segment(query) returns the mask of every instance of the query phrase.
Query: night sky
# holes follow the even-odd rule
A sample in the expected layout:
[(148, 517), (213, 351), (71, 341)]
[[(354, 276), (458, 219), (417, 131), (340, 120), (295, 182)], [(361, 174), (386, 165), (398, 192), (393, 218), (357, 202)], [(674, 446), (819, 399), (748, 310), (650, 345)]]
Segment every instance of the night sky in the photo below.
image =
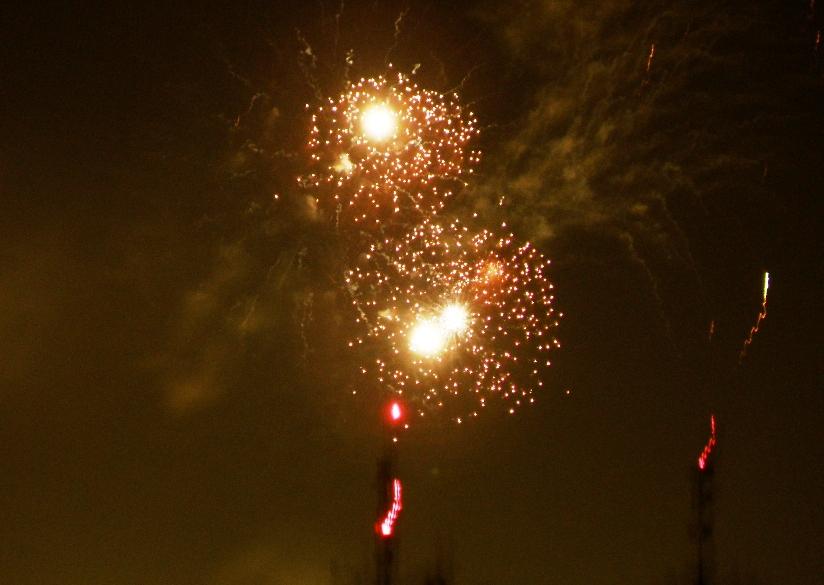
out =
[[(386, 74), (390, 62), (424, 88), (457, 92), (479, 119), (482, 160), (468, 187), (449, 203), (448, 212), (492, 227), (503, 221), (552, 260), (562, 345), (535, 405), (513, 416), (493, 405), (469, 425), (428, 416), (402, 437), (397, 455), (406, 495), (398, 532), (401, 584), (419, 584), (439, 570), (457, 585), (685, 583), (695, 582), (694, 475), (713, 412), (719, 426), (715, 465), (715, 583), (820, 585), (824, 569), (824, 401), (822, 390), (820, 197), (824, 194), (824, 43), (824, 12), (815, 2), (526, 0), (519, 2), (233, 2), (210, 8), (70, 3), (0, 10), (0, 582), (11, 585), (175, 584), (244, 585), (372, 583), (376, 463), (383, 446), (380, 393), (367, 389), (352, 396), (357, 362), (345, 347), (354, 326), (339, 287), (342, 265), (335, 231), (314, 213), (296, 179), (305, 170), (310, 108), (343, 91), (347, 80)], [(764, 271), (771, 273), (767, 315), (742, 361), (738, 353), (759, 312)]]

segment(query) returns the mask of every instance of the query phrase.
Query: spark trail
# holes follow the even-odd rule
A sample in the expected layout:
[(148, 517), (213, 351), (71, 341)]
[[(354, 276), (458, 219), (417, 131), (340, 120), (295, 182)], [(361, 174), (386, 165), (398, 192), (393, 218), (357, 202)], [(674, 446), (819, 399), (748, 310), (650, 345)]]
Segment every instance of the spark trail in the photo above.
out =
[(377, 523), (375, 528), (377, 533), (384, 538), (388, 538), (393, 536), (394, 530), (402, 508), (402, 484), (400, 479), (395, 478), (392, 482), (392, 498), (390, 506), (386, 513)]
[(717, 442), (716, 421), (714, 415), (711, 415), (710, 420), (711, 433), (707, 443), (704, 447), (698, 458), (698, 467), (700, 471), (704, 471), (707, 467), (709, 463), (709, 457), (713, 450)]
[(741, 364), (746, 356), (748, 347), (752, 344), (755, 334), (758, 333), (762, 322), (767, 317), (767, 305), (769, 285), (769, 272), (765, 272), (764, 277), (761, 308), (758, 315), (755, 323), (751, 328), (747, 337), (744, 341), (743, 345), (739, 353), (739, 364)]
[(652, 65), (655, 54), (655, 43), (652, 43), (649, 51), (646, 66), (646, 72), (649, 76), (651, 69)]

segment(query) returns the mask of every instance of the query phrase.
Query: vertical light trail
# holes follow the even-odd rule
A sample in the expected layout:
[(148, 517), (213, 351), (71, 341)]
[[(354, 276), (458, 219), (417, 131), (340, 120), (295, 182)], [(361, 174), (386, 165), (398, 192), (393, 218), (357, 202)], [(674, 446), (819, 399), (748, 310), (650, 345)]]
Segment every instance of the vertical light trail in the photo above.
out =
[(385, 516), (379, 521), (376, 527), (379, 534), (384, 538), (388, 538), (393, 536), (396, 522), (402, 509), (402, 484), (400, 480), (395, 478), (392, 483), (392, 488), (393, 492), (391, 505)]
[(710, 455), (717, 442), (716, 423), (714, 415), (711, 415), (710, 424), (711, 422), (711, 433), (707, 443), (704, 447), (698, 458), (698, 466), (699, 470), (704, 471), (707, 467)]
[(649, 74), (650, 72), (653, 61), (655, 54), (655, 43), (652, 43), (650, 49), (648, 56), (646, 67), (646, 73)]
[(748, 346), (752, 344), (754, 336), (759, 330), (761, 324), (767, 315), (767, 303), (770, 277), (769, 272), (765, 272), (764, 277), (761, 308), (754, 325), (752, 326), (748, 335), (744, 342), (739, 354), (739, 364), (742, 362), (746, 354)]

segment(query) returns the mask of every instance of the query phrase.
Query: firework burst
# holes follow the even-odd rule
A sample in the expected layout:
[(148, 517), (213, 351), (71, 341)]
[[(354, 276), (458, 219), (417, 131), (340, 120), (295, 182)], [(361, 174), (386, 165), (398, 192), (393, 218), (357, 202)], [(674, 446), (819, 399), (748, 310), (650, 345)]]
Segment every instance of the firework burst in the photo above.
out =
[(409, 225), (438, 212), (450, 196), (461, 186), (479, 158), (478, 152), (467, 149), (469, 141), (477, 134), (476, 121), (472, 114), (462, 109), (455, 94), (446, 95), (418, 88), (407, 76), (399, 73), (391, 78), (364, 79), (352, 84), (336, 99), (330, 99), (312, 115), (308, 147), (312, 171), (298, 180), (311, 190), (322, 213), (336, 222), (356, 224), (363, 229), (382, 229), (390, 225)]
[(475, 233), (456, 221), (446, 224), (427, 219), (401, 239), (387, 238), (375, 244), (362, 256), (360, 265), (348, 272), (345, 280), (363, 331), (348, 344), (367, 356), (360, 370), (368, 383), (376, 383), (402, 396), (423, 415), (432, 408), (443, 408), (457, 423), (474, 416), (492, 399), (499, 398), (510, 413), (533, 400), (533, 392), (541, 387), (550, 363), (549, 352), (561, 345), (553, 335), (560, 316), (553, 307), (553, 286), (546, 277), (549, 263), (530, 243), (519, 245), (511, 234), (500, 238), (486, 230)]

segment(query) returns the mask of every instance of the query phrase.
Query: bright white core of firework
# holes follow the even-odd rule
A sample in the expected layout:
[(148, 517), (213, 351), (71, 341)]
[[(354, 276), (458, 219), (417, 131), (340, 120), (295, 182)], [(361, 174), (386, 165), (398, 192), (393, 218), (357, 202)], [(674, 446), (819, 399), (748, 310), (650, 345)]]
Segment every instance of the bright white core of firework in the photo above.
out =
[(456, 303), (452, 303), (444, 307), (440, 315), (440, 324), (449, 334), (458, 334), (467, 329), (469, 316), (466, 308), (462, 305)]
[(413, 352), (423, 357), (433, 357), (440, 353), (445, 347), (447, 340), (447, 332), (443, 326), (437, 321), (430, 319), (425, 319), (417, 322), (410, 332), (409, 341), (409, 349)]
[(376, 104), (367, 108), (361, 115), (361, 122), (363, 134), (369, 139), (378, 142), (383, 141), (389, 138), (395, 133), (396, 125), (396, 116), (392, 109), (384, 104)]

